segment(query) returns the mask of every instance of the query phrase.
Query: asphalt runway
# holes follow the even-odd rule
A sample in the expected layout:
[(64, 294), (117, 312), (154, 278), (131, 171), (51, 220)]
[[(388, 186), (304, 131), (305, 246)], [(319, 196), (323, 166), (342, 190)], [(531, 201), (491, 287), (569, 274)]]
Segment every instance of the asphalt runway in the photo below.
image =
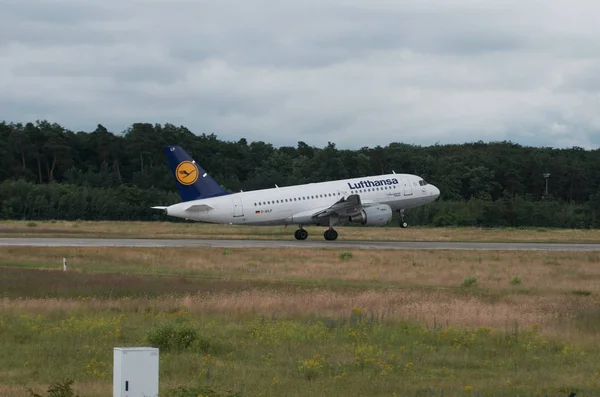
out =
[(61, 238), (0, 238), (0, 246), (60, 247), (197, 247), (242, 248), (336, 248), (353, 249), (415, 250), (486, 250), (509, 251), (600, 251), (600, 244), (537, 243), (500, 243), (478, 242), (394, 242), (372, 241), (317, 241), (307, 240), (303, 241), (289, 240), (214, 240), (192, 239), (147, 239)]

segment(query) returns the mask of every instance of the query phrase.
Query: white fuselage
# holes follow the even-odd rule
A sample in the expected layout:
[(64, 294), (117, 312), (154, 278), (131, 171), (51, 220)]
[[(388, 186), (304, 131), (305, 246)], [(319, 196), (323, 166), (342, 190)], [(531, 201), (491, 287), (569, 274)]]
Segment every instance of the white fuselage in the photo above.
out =
[(171, 216), (209, 223), (217, 223), (259, 225), (318, 224), (324, 221), (314, 219), (312, 215), (331, 206), (342, 198), (357, 193), (364, 205), (387, 204), (394, 210), (413, 208), (434, 201), (441, 194), (436, 187), (425, 183), (420, 176), (405, 174), (389, 174), (383, 175), (317, 183), (236, 193), (217, 197), (179, 203), (166, 208), (166, 213)]

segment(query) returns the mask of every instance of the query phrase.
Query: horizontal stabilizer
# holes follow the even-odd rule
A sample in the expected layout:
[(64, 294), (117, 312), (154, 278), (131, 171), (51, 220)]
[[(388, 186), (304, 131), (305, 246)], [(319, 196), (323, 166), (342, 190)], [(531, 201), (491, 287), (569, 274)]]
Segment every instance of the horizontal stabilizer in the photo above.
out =
[(160, 210), (164, 210), (168, 207), (164, 206), (155, 206), (150, 208)]
[(185, 209), (187, 210), (184, 211), (207, 211), (211, 209), (213, 209), (214, 208), (210, 206), (205, 204), (199, 204), (197, 205), (192, 205)]

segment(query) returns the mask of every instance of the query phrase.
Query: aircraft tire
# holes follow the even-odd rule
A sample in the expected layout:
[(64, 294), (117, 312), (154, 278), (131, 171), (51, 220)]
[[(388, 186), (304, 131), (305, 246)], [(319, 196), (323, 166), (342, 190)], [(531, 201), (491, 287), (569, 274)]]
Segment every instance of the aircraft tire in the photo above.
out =
[(324, 232), (324, 236), (325, 240), (329, 241), (333, 241), (337, 239), (338, 235), (337, 231), (336, 231), (333, 229), (329, 229)]
[(299, 229), (295, 231), (294, 236), (297, 240), (306, 240), (307, 236), (308, 238), (308, 233), (306, 230), (302, 229)]

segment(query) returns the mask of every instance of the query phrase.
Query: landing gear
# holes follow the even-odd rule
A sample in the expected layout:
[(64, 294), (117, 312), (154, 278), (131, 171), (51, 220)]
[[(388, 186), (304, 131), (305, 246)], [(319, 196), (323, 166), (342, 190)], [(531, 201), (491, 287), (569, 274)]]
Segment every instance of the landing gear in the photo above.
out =
[(408, 227), (408, 223), (406, 222), (404, 213), (404, 209), (402, 209), (398, 211), (399, 215), (400, 215), (399, 226), (403, 228), (407, 228)]
[(300, 228), (299, 229), (295, 231), (294, 236), (297, 240), (306, 240), (306, 239), (308, 236), (308, 232), (305, 230), (300, 226)]
[(329, 229), (324, 232), (324, 236), (325, 240), (332, 241), (337, 239), (338, 235), (337, 231), (333, 229)]
[(330, 217), (329, 220), (329, 229), (324, 232), (324, 236), (325, 240), (329, 241), (333, 241), (337, 239), (338, 235), (337, 231), (333, 229), (334, 224), (338, 221), (338, 219), (334, 217)]
[[(338, 237), (338, 232), (332, 228), (339, 219), (332, 217), (329, 220), (329, 228), (325, 231), (323, 235), (325, 240), (330, 241), (335, 241)], [(299, 229), (294, 232), (295, 239), (300, 240), (306, 240), (308, 236), (308, 232), (302, 228), (302, 225), (299, 225)]]

